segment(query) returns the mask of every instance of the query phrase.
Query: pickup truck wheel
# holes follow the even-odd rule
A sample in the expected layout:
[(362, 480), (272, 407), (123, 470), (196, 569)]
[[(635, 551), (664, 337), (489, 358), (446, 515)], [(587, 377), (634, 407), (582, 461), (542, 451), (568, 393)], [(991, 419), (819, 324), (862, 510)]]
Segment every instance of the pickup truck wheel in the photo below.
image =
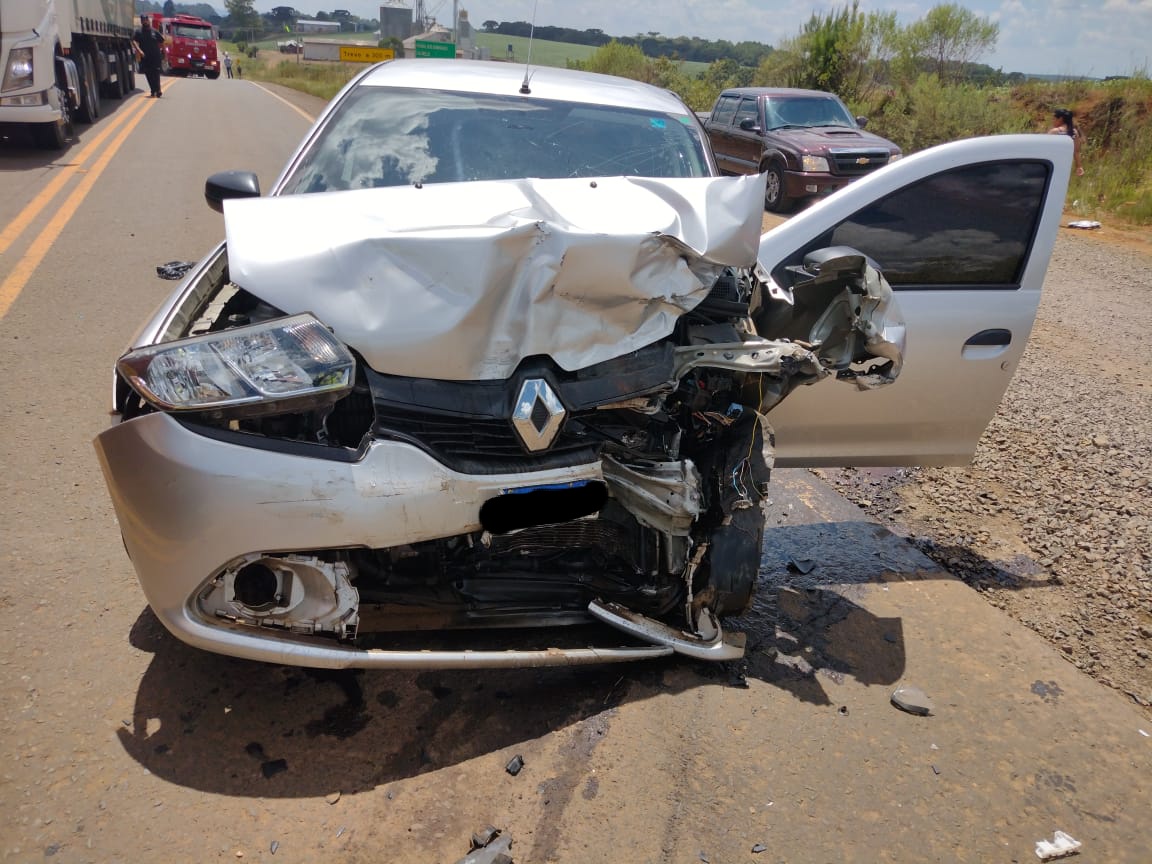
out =
[(766, 209), (772, 212), (780, 213), (787, 212), (794, 202), (784, 194), (784, 168), (779, 162), (771, 162), (762, 170), (766, 176), (765, 205)]

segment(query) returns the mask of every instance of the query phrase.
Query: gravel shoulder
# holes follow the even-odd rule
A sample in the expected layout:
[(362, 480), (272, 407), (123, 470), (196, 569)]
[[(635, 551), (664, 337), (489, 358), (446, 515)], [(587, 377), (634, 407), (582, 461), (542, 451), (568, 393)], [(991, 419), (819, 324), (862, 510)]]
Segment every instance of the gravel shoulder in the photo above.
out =
[(1038, 317), (1020, 366), (969, 468), (881, 470), (849, 469), (817, 472), (852, 500), (976, 589), (989, 601), (1057, 646), (1069, 662), (1148, 709), (1152, 704), (1152, 352), (1147, 345), (1152, 324), (1152, 231), (1084, 232), (1062, 229), (1049, 269)]

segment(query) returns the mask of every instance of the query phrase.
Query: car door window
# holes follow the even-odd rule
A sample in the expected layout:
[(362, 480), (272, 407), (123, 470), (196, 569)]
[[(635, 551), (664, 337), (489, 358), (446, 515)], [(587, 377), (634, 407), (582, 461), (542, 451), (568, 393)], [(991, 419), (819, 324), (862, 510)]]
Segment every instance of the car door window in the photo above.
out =
[(732, 96), (722, 96), (719, 101), (714, 117), (714, 121), (719, 124), (726, 125), (731, 125), (737, 107), (739, 103), (739, 98)]
[(758, 125), (759, 122), (758, 117), (757, 100), (753, 98), (745, 98), (741, 100), (734, 119), (734, 123), (738, 128), (744, 120), (750, 119)]
[(863, 208), (799, 251), (787, 264), (798, 264), (809, 251), (826, 246), (852, 246), (877, 261), (893, 289), (960, 288), (1016, 289), (1019, 283), (1040, 218), (1048, 186), (1051, 166), (1043, 162), (1018, 161), (971, 165), (927, 177)]

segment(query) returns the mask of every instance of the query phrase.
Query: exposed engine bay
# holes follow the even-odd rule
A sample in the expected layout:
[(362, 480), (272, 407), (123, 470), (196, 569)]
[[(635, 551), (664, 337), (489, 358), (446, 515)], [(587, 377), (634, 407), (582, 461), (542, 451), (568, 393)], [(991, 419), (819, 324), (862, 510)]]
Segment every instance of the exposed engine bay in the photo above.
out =
[[(407, 259), (378, 235), (343, 257), (328, 252), (340, 244), (327, 234), (307, 241), (324, 253), (284, 262), (258, 247), (272, 237), (294, 249), (287, 215), (257, 243), (236, 239), (274, 206), (299, 208), (311, 196), (294, 196), (229, 221), (229, 243), (190, 279), (184, 300), (160, 327), (152, 352), (171, 342), (197, 345), (312, 312), (355, 359), (343, 388), (308, 396), (167, 408), (184, 427), (218, 442), (353, 465), (375, 442), (398, 442), (420, 451), (452, 475), (501, 478), (498, 493), (473, 503), (476, 516), (462, 531), (379, 547), (357, 542), (322, 548), (266, 548), (258, 544), (206, 576), (193, 601), (198, 615), (243, 627), (352, 642), (370, 631), (542, 626), (599, 620), (687, 654), (724, 659), (739, 655), (739, 646), (723, 646), (717, 620), (746, 610), (755, 586), (764, 529), (763, 507), (773, 464), (773, 437), (767, 414), (796, 388), (833, 377), (864, 390), (887, 385), (901, 372), (900, 319), (889, 287), (874, 262), (849, 247), (822, 249), (774, 275), (758, 270), (747, 217), (719, 229), (707, 223), (729, 220), (722, 208), (681, 205), (677, 219), (695, 214), (708, 243), (668, 231), (631, 232), (627, 249), (590, 235), (557, 197), (549, 199), (551, 219), (517, 210), (510, 233), (488, 244), (521, 251), (528, 265), (512, 273), (503, 257), (475, 263), (506, 292), (487, 303), (504, 311), (481, 317), (482, 337), (454, 283), (431, 283), (430, 257), (446, 253), (407, 237), (416, 253)], [(428, 307), (427, 294), (440, 292), (438, 319), (413, 336), (416, 320), (403, 311), (404, 327), (388, 330), (366, 301), (347, 300), (357, 285), (389, 278), (414, 286), (387, 304)], [(150, 389), (144, 363), (128, 354), (119, 367), (118, 401), (124, 422), (164, 408)], [(633, 299), (618, 285), (585, 291), (593, 308), (583, 318), (518, 316), (508, 297), (533, 308), (547, 295), (570, 304), (580, 280), (601, 277), (632, 286)], [(314, 285), (320, 266), (339, 277), (345, 303), (329, 299)], [(292, 271), (294, 286), (313, 284), (313, 293), (275, 289)], [(566, 342), (564, 336), (580, 325), (601, 330)], [(460, 230), (463, 258), (477, 233)], [(547, 271), (532, 253), (548, 249)], [(170, 364), (167, 381), (186, 372)], [(478, 298), (492, 288), (478, 277)], [(437, 366), (430, 352), (452, 355)]]

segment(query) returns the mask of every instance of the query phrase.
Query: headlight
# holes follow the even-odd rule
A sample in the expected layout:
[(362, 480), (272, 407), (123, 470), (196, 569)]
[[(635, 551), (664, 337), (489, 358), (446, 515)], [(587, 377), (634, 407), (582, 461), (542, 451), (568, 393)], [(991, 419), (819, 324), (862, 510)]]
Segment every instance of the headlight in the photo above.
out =
[(829, 171), (829, 164), (826, 158), (806, 154), (802, 156), (802, 170), (805, 172), (821, 172), (825, 173)]
[(889, 164), (890, 164), (901, 159), (903, 155), (902, 153), (894, 153), (890, 155), (889, 160)]
[(21, 47), (10, 50), (0, 90), (6, 91), (33, 86), (33, 49), (29, 47)]
[(308, 313), (152, 346), (130, 351), (117, 362), (118, 371), (140, 396), (159, 409), (175, 411), (209, 411), (229, 409), (226, 413), (247, 416), (324, 404), (335, 401), (352, 387), (356, 362), (348, 350), (322, 324)]

